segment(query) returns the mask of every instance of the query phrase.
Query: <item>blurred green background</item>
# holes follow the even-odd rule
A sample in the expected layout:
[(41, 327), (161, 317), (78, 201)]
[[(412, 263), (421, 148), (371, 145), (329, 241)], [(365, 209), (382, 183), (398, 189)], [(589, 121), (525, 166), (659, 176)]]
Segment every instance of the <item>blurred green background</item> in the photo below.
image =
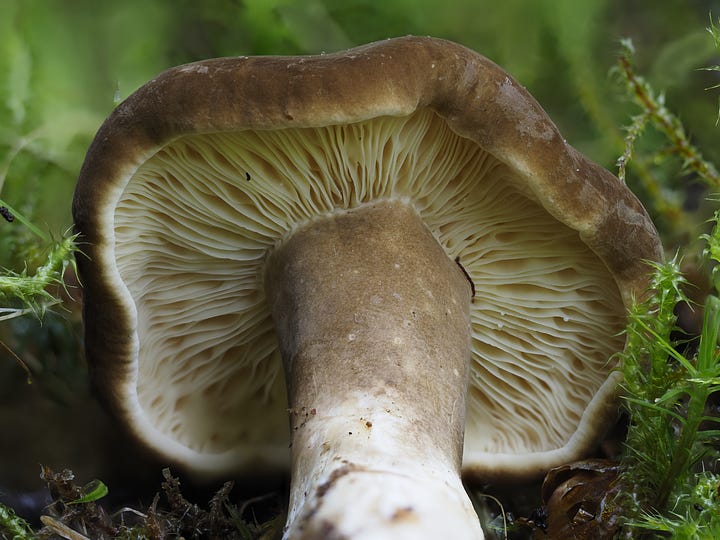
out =
[[(665, 92), (667, 105), (682, 119), (692, 139), (710, 161), (719, 161), (718, 104), (720, 72), (700, 69), (720, 62), (708, 28), (711, 14), (720, 15), (720, 2), (705, 0), (206, 0), (0, 0), (0, 197), (58, 239), (71, 226), (70, 207), (75, 181), (87, 148), (97, 128), (115, 104), (164, 69), (174, 65), (216, 56), (271, 54), (313, 54), (338, 50), (367, 42), (406, 34), (429, 35), (455, 40), (487, 56), (506, 69), (538, 99), (573, 146), (612, 171), (623, 150), (624, 127), (637, 112), (612, 69), (616, 63), (620, 38), (632, 38), (636, 49), (635, 66), (657, 90)], [(74, 304), (68, 303), (68, 310), (39, 322), (31, 317), (0, 324), (0, 442), (0, 488), (27, 489), (37, 478), (38, 462), (80, 468), (81, 474), (108, 477), (107, 469), (118, 467), (111, 448), (119, 443), (111, 423), (93, 403), (86, 384)], [(697, 217), (681, 230), (648, 203), (670, 251), (691, 245), (709, 214), (702, 211), (704, 192), (679, 164), (666, 163), (654, 152), (648, 165), (659, 175), (663, 196)], [(17, 270), (43, 263), (45, 247), (19, 224), (0, 221), (0, 267)], [(627, 181), (643, 200), (646, 194), (631, 165)], [(22, 359), (42, 384), (26, 385)], [(662, 139), (650, 132), (643, 143), (650, 147)]]

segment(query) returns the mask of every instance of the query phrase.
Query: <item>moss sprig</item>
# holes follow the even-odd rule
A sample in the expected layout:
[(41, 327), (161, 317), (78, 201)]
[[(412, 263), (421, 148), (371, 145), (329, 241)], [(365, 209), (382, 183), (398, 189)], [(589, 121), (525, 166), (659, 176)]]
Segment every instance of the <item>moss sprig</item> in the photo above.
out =
[[(646, 301), (638, 303), (632, 311), (627, 329), (628, 345), (621, 357), (625, 381), (623, 385), (625, 405), (630, 420), (625, 450), (622, 459), (624, 484), (629, 487), (623, 506), (628, 510), (626, 527), (661, 531), (686, 529), (694, 533), (676, 538), (712, 538), (714, 529), (720, 525), (720, 496), (705, 497), (702, 503), (698, 502), (699, 493), (709, 493), (707, 486), (713, 484), (716, 491), (720, 486), (720, 476), (717, 469), (717, 453), (712, 444), (720, 435), (720, 417), (707, 413), (710, 396), (720, 390), (720, 349), (717, 344), (720, 327), (720, 298), (713, 295), (706, 302), (702, 333), (696, 347), (687, 347), (693, 354), (679, 351), (680, 342), (673, 341), (674, 318), (672, 306), (684, 298), (680, 290), (682, 280), (676, 260), (655, 266), (653, 292)], [(704, 458), (713, 470), (702, 470), (700, 464)], [(707, 515), (716, 516), (708, 522)]]
[[(692, 142), (682, 122), (668, 107), (663, 93), (655, 91), (645, 78), (636, 72), (633, 60), (635, 51), (631, 40), (625, 39), (620, 42), (620, 51), (614, 72), (619, 75), (626, 97), (640, 109), (639, 113), (631, 116), (630, 124), (625, 127), (624, 148), (616, 163), (619, 177), (624, 182), (626, 178), (628, 166), (633, 162), (633, 178), (644, 192), (647, 205), (672, 234), (684, 242), (697, 237), (696, 225), (683, 206), (684, 202), (682, 193), (671, 187), (673, 173), (678, 179), (682, 175), (694, 174), (713, 189), (720, 188), (720, 175), (715, 165), (706, 159), (698, 148)], [(660, 134), (667, 144), (642, 152), (636, 150), (637, 142), (650, 128)], [(679, 175), (672, 172), (672, 168), (661, 167), (675, 160), (679, 162)]]
[[(698, 339), (681, 338), (682, 334), (676, 327), (675, 307), (680, 302), (689, 302), (683, 292), (686, 282), (680, 271), (679, 256), (654, 266), (648, 294), (631, 308), (628, 319), (626, 348), (619, 356), (624, 379), (622, 387), (625, 408), (629, 417), (628, 435), (621, 461), (622, 503), (625, 533), (629, 537), (658, 534), (680, 539), (720, 538), (720, 456), (716, 443), (720, 436), (720, 418), (712, 407), (712, 396), (720, 391), (720, 297), (720, 211), (715, 211), (711, 233), (700, 236), (705, 244), (704, 254), (711, 266), (715, 293), (707, 298), (704, 306), (694, 306), (704, 310), (702, 331)], [(685, 172), (693, 172), (712, 188), (720, 188), (720, 176), (715, 166), (706, 160), (690, 141), (683, 124), (667, 107), (663, 95), (656, 93), (642, 77), (636, 74), (632, 62), (633, 49), (631, 41), (623, 41), (618, 67), (629, 95), (642, 111), (632, 119), (627, 131), (625, 150), (618, 161), (619, 173), (623, 179), (638, 140), (651, 125), (668, 141), (669, 147), (657, 150), (658, 155), (678, 157)], [(664, 218), (677, 224), (683, 213), (682, 208), (667, 193), (667, 188), (655, 175), (644, 174), (641, 181), (651, 199), (650, 204)], [(711, 25), (716, 46), (720, 47), (720, 30)]]
[[(627, 86), (628, 93), (643, 112), (641, 118), (645, 123), (649, 122), (665, 136), (672, 146), (666, 151), (682, 160), (683, 169), (697, 173), (715, 187), (720, 187), (720, 175), (715, 166), (704, 158), (701, 153), (691, 142), (682, 123), (666, 106), (664, 94), (657, 94), (646, 80), (635, 72), (632, 61), (634, 54), (634, 47), (630, 39), (622, 39), (621, 44), (621, 50), (618, 60), (619, 72)], [(623, 175), (627, 159), (620, 163)], [(634, 144), (634, 138), (627, 138), (626, 143)]]
[(29, 523), (20, 517), (10, 508), (4, 505), (0, 504), (0, 538), (4, 539), (21, 540), (34, 540), (37, 538)]
[(50, 307), (58, 304), (62, 301), (50, 290), (53, 286), (64, 287), (63, 275), (68, 267), (74, 267), (75, 263), (74, 254), (78, 251), (77, 234), (67, 234), (59, 240), (54, 240), (48, 235), (42, 232), (19, 212), (13, 209), (0, 199), (0, 205), (8, 209), (19, 222), (27, 227), (48, 246), (48, 253), (44, 264), (38, 267), (31, 275), (25, 267), (20, 273), (4, 268), (0, 273), (0, 321), (6, 320), (31, 313), (40, 316)]
[[(714, 42), (715, 47), (720, 53), (720, 26), (717, 26), (714, 21), (712, 15), (710, 17), (710, 26), (706, 29), (711, 35)], [(709, 71), (720, 71), (720, 65), (714, 65), (703, 68), (704, 70)], [(720, 106), (718, 109), (718, 116), (716, 120), (716, 125), (720, 123)], [(709, 87), (708, 89), (716, 89), (720, 88), (720, 84), (716, 84)], [(718, 25), (720, 25), (720, 18), (718, 18)]]
[(677, 539), (720, 538), (720, 454), (716, 446), (720, 435), (720, 418), (711, 405), (712, 396), (720, 391), (720, 253), (720, 211), (715, 211), (712, 232), (702, 236), (707, 245), (704, 252), (713, 267), (715, 293), (706, 298), (702, 331), (697, 343), (686, 343), (673, 337), (675, 326), (674, 305), (686, 299), (681, 291), (684, 281), (676, 259), (655, 266), (650, 295), (631, 309), (627, 331), (627, 347), (621, 355), (625, 404), (630, 419), (625, 450), (621, 461), (623, 468), (622, 481), (627, 488), (621, 503), (626, 512), (624, 527), (633, 537), (641, 533), (666, 533)]
[(720, 292), (720, 210), (716, 210), (713, 217), (710, 221), (714, 223), (711, 233), (700, 236), (705, 242), (705, 248), (702, 252), (712, 266), (711, 277), (713, 285), (716, 291)]

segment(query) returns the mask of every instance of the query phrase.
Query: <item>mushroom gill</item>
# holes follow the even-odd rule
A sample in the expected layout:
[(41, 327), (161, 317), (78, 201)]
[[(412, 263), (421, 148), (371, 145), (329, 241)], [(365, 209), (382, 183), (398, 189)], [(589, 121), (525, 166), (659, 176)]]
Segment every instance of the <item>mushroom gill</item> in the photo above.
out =
[[(114, 228), (117, 271), (136, 307), (138, 341), (142, 343), (135, 389), (139, 406), (158, 433), (200, 453), (245, 453), (251, 444), (262, 443), (285, 453), (288, 435), (284, 376), (262, 284), (262, 267), (266, 256), (290, 231), (319, 215), (360, 207), (372, 200), (400, 200), (412, 205), (452, 260), (457, 259), (473, 281), (476, 293), (471, 309), (473, 346), (466, 440), (483, 451), (545, 450), (565, 443), (575, 429), (583, 409), (607, 377), (607, 363), (612, 353), (622, 348), (622, 338), (607, 338), (621, 330), (624, 308), (612, 276), (576, 232), (558, 222), (533, 200), (516, 172), (471, 141), (452, 132), (443, 119), (427, 108), (405, 117), (381, 117), (353, 124), (268, 131), (242, 131), (180, 136), (163, 146), (129, 178), (115, 208)], [(561, 372), (561, 382), (550, 385), (549, 380)], [(164, 392), (156, 392), (158, 380), (166, 384)]]

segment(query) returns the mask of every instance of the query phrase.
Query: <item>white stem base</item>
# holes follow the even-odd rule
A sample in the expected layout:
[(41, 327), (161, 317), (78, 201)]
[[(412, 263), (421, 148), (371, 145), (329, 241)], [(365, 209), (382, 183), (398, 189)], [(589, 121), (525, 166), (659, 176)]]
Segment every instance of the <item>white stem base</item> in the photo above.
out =
[(361, 540), (407, 540), (430, 539), (479, 540), (484, 537), (476, 514), (456, 474), (450, 471), (444, 477), (428, 478), (425, 470), (422, 478), (410, 477), (389, 471), (359, 470), (347, 465), (334, 470), (329, 479), (319, 484), (316, 494), (305, 500), (305, 505), (298, 514), (302, 518), (290, 523), (284, 538), (290, 540), (346, 539)]

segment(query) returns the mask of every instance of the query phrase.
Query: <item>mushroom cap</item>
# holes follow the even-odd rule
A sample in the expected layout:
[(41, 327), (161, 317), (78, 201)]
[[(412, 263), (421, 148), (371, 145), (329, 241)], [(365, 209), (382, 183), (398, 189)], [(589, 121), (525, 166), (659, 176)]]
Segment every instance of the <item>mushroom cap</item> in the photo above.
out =
[(286, 468), (288, 435), (284, 375), (269, 310), (264, 299), (262, 264), (268, 252), (297, 226), (317, 216), (383, 199), (399, 199), (414, 207), (450, 257), (458, 260), (473, 281), (471, 382), (468, 392), (464, 468), (470, 475), (528, 475), (577, 457), (596, 441), (613, 409), (617, 374), (613, 372), (613, 353), (622, 348), (625, 307), (646, 288), (646, 262), (663, 256), (657, 232), (639, 201), (618, 179), (571, 148), (536, 101), (511, 77), (488, 59), (452, 41), (406, 36), (321, 56), (218, 58), (177, 67), (160, 74), (119, 105), (101, 127), (90, 148), (80, 174), (73, 205), (75, 225), (85, 244), (78, 265), (84, 288), (85, 347), (93, 379), (111, 408), (140, 440), (168, 459), (201, 473)]

